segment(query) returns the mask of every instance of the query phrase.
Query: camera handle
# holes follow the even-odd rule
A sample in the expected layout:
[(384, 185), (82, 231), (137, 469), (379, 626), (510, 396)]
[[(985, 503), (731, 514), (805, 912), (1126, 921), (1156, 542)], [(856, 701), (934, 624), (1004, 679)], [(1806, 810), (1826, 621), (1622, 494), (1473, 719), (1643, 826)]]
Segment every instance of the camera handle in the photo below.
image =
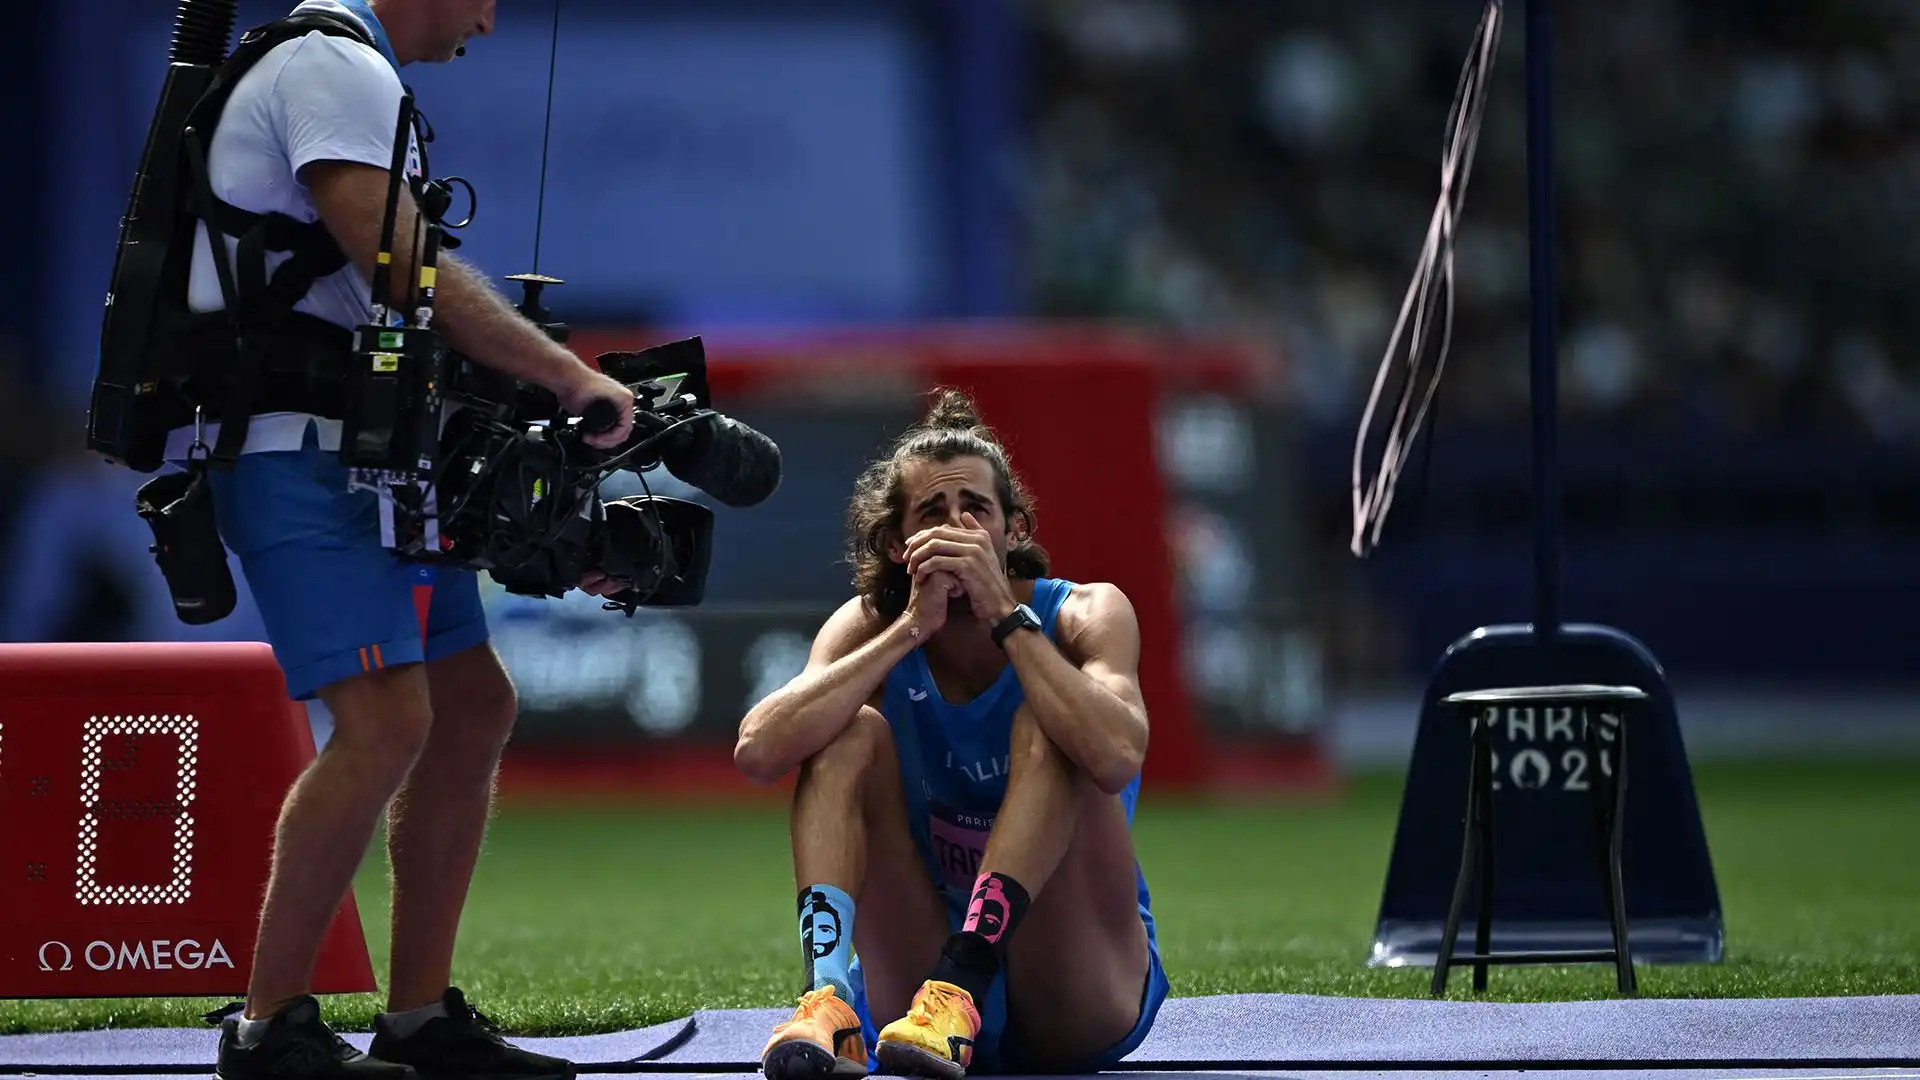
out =
[(581, 428), (588, 434), (599, 434), (613, 430), (617, 426), (619, 419), (618, 409), (612, 400), (597, 399), (590, 402), (583, 412), (581, 419)]

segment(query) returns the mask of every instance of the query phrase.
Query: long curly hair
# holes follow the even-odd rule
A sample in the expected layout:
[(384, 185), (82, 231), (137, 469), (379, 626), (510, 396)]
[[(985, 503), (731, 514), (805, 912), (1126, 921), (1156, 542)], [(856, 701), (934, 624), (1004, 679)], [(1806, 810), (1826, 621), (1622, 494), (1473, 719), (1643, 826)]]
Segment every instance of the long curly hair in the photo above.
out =
[(898, 438), (887, 455), (871, 463), (858, 478), (847, 516), (847, 556), (854, 569), (853, 583), (857, 592), (883, 619), (892, 620), (905, 611), (912, 584), (905, 566), (889, 558), (890, 541), (900, 534), (905, 506), (902, 471), (911, 462), (929, 460), (943, 463), (962, 457), (978, 457), (988, 462), (995, 479), (996, 495), (1010, 529), (1016, 518), (1024, 521), (1025, 529), (1014, 535), (1006, 557), (1009, 577), (1033, 581), (1047, 576), (1051, 564), (1047, 553), (1033, 538), (1035, 531), (1034, 501), (1009, 462), (1007, 452), (993, 431), (982, 422), (974, 402), (961, 390), (946, 388), (935, 390), (926, 416)]

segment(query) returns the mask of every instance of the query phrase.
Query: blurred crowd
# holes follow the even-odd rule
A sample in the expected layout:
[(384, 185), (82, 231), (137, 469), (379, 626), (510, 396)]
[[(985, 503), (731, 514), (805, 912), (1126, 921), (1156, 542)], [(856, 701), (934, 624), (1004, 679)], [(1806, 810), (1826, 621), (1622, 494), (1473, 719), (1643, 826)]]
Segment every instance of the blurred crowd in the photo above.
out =
[[(1920, 182), (1920, 5), (1907, 0), (1622, 0), (1556, 5), (1564, 411), (1573, 423), (1657, 431), (1847, 435), (1896, 444), (1920, 431), (1920, 373), (1909, 347), (1920, 311), (1907, 295), (1920, 262), (1915, 226)], [(1043, 314), (1134, 317), (1194, 326), (1245, 325), (1269, 331), (1296, 367), (1314, 413), (1343, 429), (1353, 424), (1383, 356), (1435, 206), (1445, 122), (1483, 5), (1479, 0), (1359, 0), (1338, 5), (1235, 0), (1031, 0), (1023, 6), (1037, 39), (1025, 206), (1030, 293)], [(1456, 330), (1443, 393), (1447, 420), (1509, 424), (1526, 407), (1528, 280), (1523, 2), (1509, 3), (1458, 244)]]

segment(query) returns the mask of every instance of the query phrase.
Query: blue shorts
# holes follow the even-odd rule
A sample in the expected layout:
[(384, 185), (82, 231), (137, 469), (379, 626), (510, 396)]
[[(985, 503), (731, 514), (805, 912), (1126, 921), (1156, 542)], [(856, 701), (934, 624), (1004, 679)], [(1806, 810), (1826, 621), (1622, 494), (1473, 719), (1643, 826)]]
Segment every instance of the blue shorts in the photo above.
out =
[[(969, 1075), (1023, 1075), (1036, 1073), (1033, 1055), (1024, 1053), (1022, 1033), (1009, 1027), (1006, 979), (1004, 972), (992, 981), (985, 1004), (980, 1010), (982, 1026), (976, 1038)], [(1140, 1011), (1133, 1028), (1124, 1038), (1085, 1061), (1071, 1063), (1063, 1070), (1054, 1070), (1071, 1074), (1091, 1074), (1113, 1066), (1138, 1049), (1151, 1030), (1171, 989), (1158, 950), (1156, 924), (1150, 911), (1143, 907), (1140, 912), (1148, 936), (1149, 970), (1142, 991)], [(862, 1023), (864, 1036), (870, 1049), (878, 1044), (878, 1029), (868, 1007), (862, 970), (857, 955), (850, 970), (855, 998), (853, 1006)], [(959, 932), (964, 922), (964, 911), (948, 897), (950, 932)], [(878, 1069), (876, 1057), (870, 1059), (870, 1072)]]
[(209, 470), (221, 536), (238, 560), (293, 700), (310, 700), (323, 687), (356, 674), (451, 655), (489, 640), (475, 571), (406, 563), (380, 544), (378, 495), (368, 491), (348, 491), (347, 472), (334, 452), (319, 450), (316, 429), (310, 422), (301, 450), (243, 453), (230, 470)]

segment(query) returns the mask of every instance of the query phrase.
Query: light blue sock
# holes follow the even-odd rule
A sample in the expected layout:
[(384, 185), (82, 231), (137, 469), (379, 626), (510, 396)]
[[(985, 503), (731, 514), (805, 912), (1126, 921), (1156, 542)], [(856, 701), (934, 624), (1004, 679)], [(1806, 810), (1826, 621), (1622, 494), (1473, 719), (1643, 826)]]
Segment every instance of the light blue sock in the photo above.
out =
[(838, 998), (849, 1005), (853, 1004), (850, 970), (852, 956), (855, 907), (853, 899), (841, 889), (827, 884), (814, 884), (800, 891), (798, 898), (798, 912), (801, 942), (806, 960), (806, 991), (832, 985)]

